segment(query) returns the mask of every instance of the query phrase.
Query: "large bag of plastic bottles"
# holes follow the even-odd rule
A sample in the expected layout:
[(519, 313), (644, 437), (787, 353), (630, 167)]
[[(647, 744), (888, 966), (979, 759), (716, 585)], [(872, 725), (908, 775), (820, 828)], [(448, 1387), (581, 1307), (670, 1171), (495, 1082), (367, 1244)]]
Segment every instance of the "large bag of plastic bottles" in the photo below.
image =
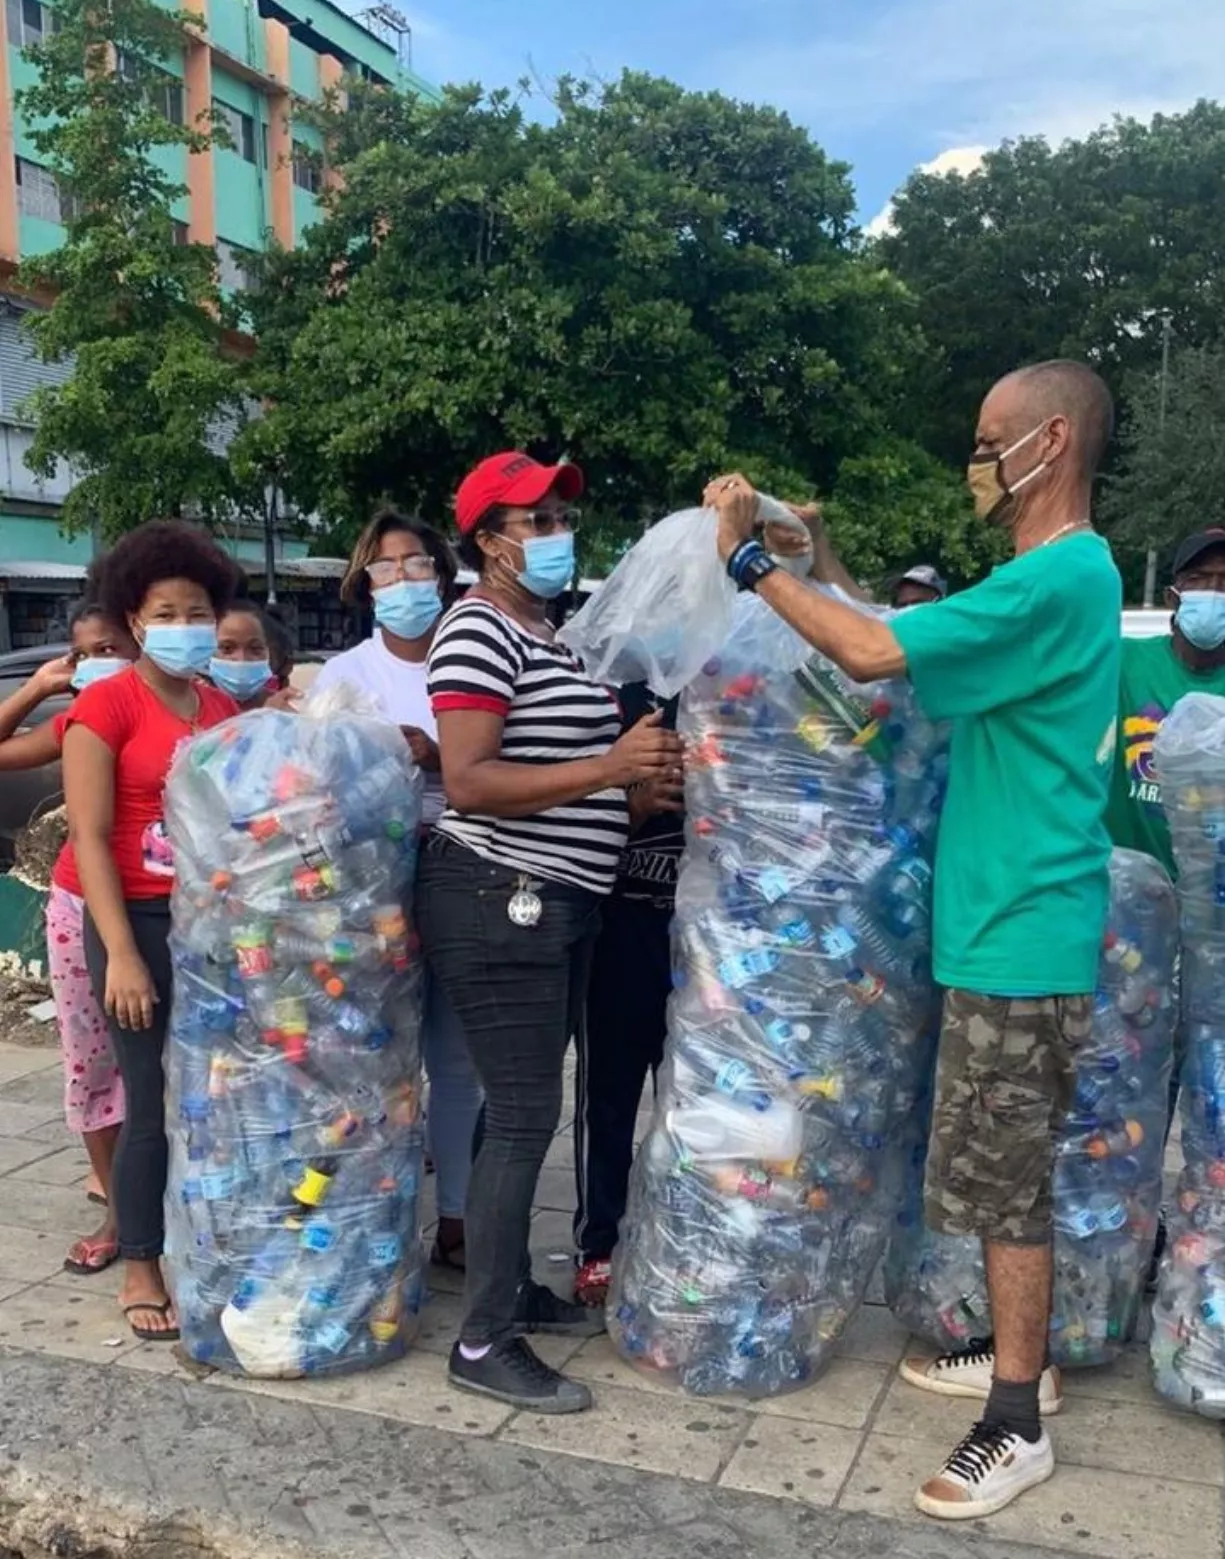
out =
[(1225, 699), (1194, 693), (1181, 700), (1162, 723), (1153, 750), (1177, 862), (1182, 948), (1181, 978), (1182, 1038), (1181, 1101), (1183, 1168), (1169, 1219), (1169, 1237), (1154, 1308), (1151, 1353), (1157, 1388), (1165, 1397), (1208, 1417), (1225, 1418)]
[[(1111, 907), (1100, 960), (1091, 1039), (1078, 1055), (1075, 1096), (1058, 1134), (1054, 1176), (1055, 1274), (1050, 1340), (1052, 1361), (1062, 1366), (1103, 1365), (1114, 1359), (1133, 1331), (1152, 1257), (1160, 1207), (1169, 1079), (1176, 1018), (1177, 907), (1170, 879), (1159, 863), (1134, 851), (1114, 850), (1111, 860)], [(909, 1194), (898, 1219), (886, 1265), (886, 1298), (896, 1317), (908, 1328), (945, 1348), (959, 1348), (992, 1334), (980, 1240), (939, 1234), (924, 1227), (922, 1197), (927, 1135), (916, 1136)], [(921, 1120), (930, 1116), (930, 1097)]]
[(686, 743), (687, 848), (679, 879), (667, 1048), (650, 1132), (636, 1160), (610, 1297), (609, 1322), (615, 1345), (630, 1362), (671, 1375), (690, 1393), (768, 1395), (802, 1386), (820, 1368), (861, 1299), (887, 1239), (901, 1197), (905, 1134), (928, 1063), (934, 1005), (929, 963), (932, 848), (945, 768), (941, 734), (920, 715), (904, 683), (858, 688), (810, 650), (759, 600), (741, 599), (726, 643), (684, 692), (679, 720)]
[(423, 1140), (420, 1106), (420, 966), (410, 906), (421, 806), (421, 783), (398, 729), (344, 708), (344, 694), (323, 697), (301, 715), (270, 711), (244, 715), (196, 737), (177, 757), (167, 786), (167, 821), (175, 856), (172, 947), (176, 985), (168, 1051), (167, 1258), (185, 1347), (193, 1357), (221, 1369), (257, 1376), (298, 1376), (364, 1368), (400, 1355), (414, 1334), (423, 1291), (418, 1212)]

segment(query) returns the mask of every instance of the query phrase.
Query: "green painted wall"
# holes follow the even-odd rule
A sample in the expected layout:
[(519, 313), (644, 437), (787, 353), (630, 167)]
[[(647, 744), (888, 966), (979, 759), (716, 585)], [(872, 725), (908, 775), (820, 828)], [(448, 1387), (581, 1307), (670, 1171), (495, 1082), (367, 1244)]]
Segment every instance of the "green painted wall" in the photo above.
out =
[(320, 86), (319, 55), (291, 35), (289, 40), (290, 84), (293, 91), (306, 98), (317, 99), (321, 96)]
[(70, 539), (62, 532), (54, 519), (0, 514), (0, 562), (49, 562), (88, 565), (94, 554), (93, 537), (88, 534), (80, 534)]
[(264, 30), (254, 0), (208, 0), (208, 36), (216, 47), (258, 70), (266, 69)]

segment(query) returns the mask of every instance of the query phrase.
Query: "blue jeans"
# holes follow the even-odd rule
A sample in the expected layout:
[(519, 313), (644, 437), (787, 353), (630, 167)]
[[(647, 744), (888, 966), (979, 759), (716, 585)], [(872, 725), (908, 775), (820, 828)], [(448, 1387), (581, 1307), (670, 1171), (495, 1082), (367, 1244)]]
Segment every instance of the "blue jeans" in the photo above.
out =
[(460, 1339), (475, 1347), (513, 1336), (519, 1290), (530, 1274), (529, 1238), (532, 1207), (540, 1169), (561, 1115), (563, 1061), (570, 1037), (582, 1022), (591, 953), (599, 922), (599, 899), (594, 893), (564, 884), (532, 880), (543, 904), (536, 926), (517, 926), (506, 913), (521, 875), (435, 834), (423, 854), (417, 881), (417, 917), (427, 960), (456, 1012), (485, 1095), (484, 1135), (471, 1173), (465, 1216), (465, 1314)]

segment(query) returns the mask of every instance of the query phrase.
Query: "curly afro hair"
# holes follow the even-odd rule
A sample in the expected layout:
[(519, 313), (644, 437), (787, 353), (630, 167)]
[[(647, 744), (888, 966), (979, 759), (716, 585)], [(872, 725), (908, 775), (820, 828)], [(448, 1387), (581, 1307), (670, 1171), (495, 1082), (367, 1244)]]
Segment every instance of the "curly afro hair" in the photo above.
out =
[(149, 521), (121, 538), (90, 575), (95, 595), (105, 615), (114, 623), (125, 624), (140, 611), (150, 589), (159, 582), (171, 579), (187, 579), (204, 589), (216, 614), (220, 616), (238, 593), (244, 578), (240, 569), (202, 529), (181, 520)]

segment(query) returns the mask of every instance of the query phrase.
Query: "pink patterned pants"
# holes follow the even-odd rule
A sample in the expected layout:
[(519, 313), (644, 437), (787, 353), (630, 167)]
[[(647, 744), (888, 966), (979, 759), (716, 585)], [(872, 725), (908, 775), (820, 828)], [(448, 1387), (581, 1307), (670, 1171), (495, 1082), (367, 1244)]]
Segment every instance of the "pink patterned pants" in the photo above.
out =
[(65, 1111), (68, 1128), (81, 1134), (123, 1124), (125, 1104), (121, 1079), (111, 1048), (105, 1020), (95, 998), (86, 967), (83, 943), (84, 904), (80, 898), (53, 884), (45, 913), (50, 977), (60, 1033), (65, 1079)]

